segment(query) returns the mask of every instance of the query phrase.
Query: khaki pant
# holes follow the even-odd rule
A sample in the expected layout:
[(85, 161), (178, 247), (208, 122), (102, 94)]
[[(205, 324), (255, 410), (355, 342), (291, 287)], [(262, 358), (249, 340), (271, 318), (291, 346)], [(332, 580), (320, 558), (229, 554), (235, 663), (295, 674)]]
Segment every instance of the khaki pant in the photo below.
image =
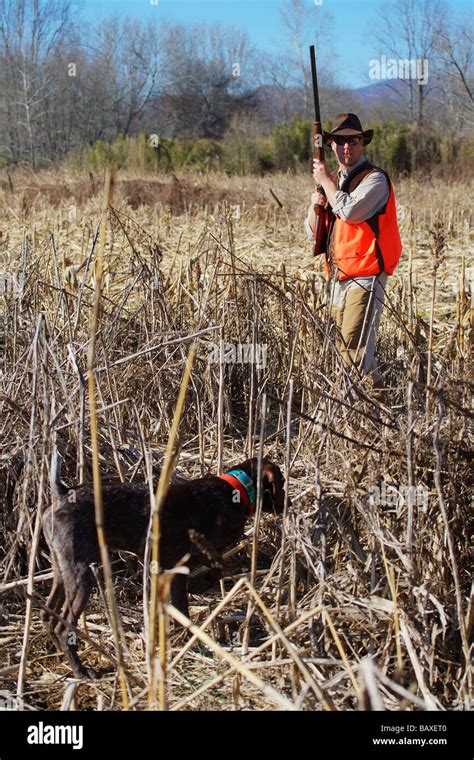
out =
[(382, 273), (376, 276), (352, 278), (340, 281), (331, 281), (331, 314), (337, 326), (337, 333), (336, 344), (347, 366), (354, 367), (362, 374), (371, 377), (374, 387), (380, 387), (382, 382), (375, 357), (376, 339), (384, 300), (387, 277), (386, 273)]

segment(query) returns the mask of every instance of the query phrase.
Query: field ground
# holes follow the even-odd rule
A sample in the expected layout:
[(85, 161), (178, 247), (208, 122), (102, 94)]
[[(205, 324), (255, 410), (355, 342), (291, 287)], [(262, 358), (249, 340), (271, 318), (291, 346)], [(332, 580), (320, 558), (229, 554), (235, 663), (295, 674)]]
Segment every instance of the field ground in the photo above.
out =
[[(474, 261), (472, 187), (403, 179), (395, 185), (405, 254), (390, 285), (381, 325), (378, 354), (388, 390), (384, 404), (371, 397), (370, 388), (343, 368), (328, 318), (322, 264), (314, 261), (302, 225), (312, 187), (308, 176), (280, 175), (262, 178), (189, 175), (153, 178), (118, 175), (110, 213), (96, 363), (102, 473), (113, 478), (146, 478), (143, 456), (149, 450), (158, 464), (168, 437), (191, 336), (198, 336), (198, 350), (183, 419), (179, 468), (189, 477), (235, 464), (258, 450), (262, 423), (262, 393), (268, 401), (264, 418), (265, 455), (285, 468), (292, 506), (282, 519), (264, 518), (255, 542), (252, 523), (242, 550), (228, 559), (222, 585), (198, 589), (192, 597), (191, 618), (201, 626), (225, 593), (225, 611), (205, 628), (217, 646), (201, 641), (186, 649), (186, 632), (169, 630), (166, 690), (170, 709), (276, 709), (289, 703), (303, 710), (332, 709), (470, 710), (468, 637), (472, 619), (469, 584), (472, 430), (472, 332), (469, 323)], [(37, 528), (38, 502), (45, 506), (52, 431), (66, 460), (65, 482), (88, 476), (91, 453), (86, 373), (102, 180), (58, 170), (32, 176), (22, 171), (0, 182), (0, 250), (2, 254), (4, 345), (2, 366), (0, 608), (0, 697), (13, 699), (19, 689), (26, 708), (120, 709), (124, 702), (113, 676), (67, 688), (69, 672), (63, 657), (52, 650), (39, 618), (39, 601), (47, 597), (49, 558)], [(136, 559), (126, 556), (116, 561), (116, 595), (122, 624), (129, 698), (134, 709), (146, 709), (147, 666), (142, 601), (142, 569)], [(248, 343), (267, 346), (267, 365), (211, 363), (211, 350), (221, 339), (228, 343)], [(86, 616), (89, 634), (111, 654), (114, 642), (99, 593)], [(36, 573), (31, 618), (25, 617), (27, 576)], [(257, 551), (257, 572), (250, 585), (237, 585)], [(83, 647), (83, 659), (96, 664), (104, 660), (90, 644)], [(222, 614), (243, 616), (226, 623)]]

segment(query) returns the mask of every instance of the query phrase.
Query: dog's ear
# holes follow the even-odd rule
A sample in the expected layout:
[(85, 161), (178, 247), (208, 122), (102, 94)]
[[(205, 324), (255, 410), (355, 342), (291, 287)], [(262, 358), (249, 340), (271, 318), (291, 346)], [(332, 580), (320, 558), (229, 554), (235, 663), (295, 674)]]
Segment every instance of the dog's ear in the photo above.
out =
[(61, 470), (64, 460), (62, 456), (59, 452), (56, 446), (54, 446), (52, 452), (50, 467), (50, 485), (52, 498), (56, 500), (68, 493), (68, 490), (61, 481)]
[[(263, 462), (262, 469), (262, 474), (264, 491), (269, 490), (271, 494), (272, 507), (277, 512), (282, 512), (284, 507), (284, 500), (285, 496), (284, 487), (285, 480), (279, 468), (267, 460)], [(264, 509), (265, 507), (265, 498), (264, 500)]]
[(269, 484), (275, 484), (276, 475), (275, 472), (276, 468), (273, 464), (269, 462), (264, 460), (262, 463), (262, 478), (266, 479)]

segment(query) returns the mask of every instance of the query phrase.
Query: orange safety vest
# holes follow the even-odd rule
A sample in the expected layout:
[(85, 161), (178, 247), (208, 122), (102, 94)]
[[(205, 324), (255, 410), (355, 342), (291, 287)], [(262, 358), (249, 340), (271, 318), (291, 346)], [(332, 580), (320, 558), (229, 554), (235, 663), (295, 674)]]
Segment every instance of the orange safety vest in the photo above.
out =
[(380, 171), (386, 176), (390, 190), (389, 199), (383, 208), (365, 221), (357, 223), (342, 220), (331, 214), (328, 224), (328, 249), (330, 253), (326, 255), (326, 271), (328, 275), (337, 268), (336, 279), (342, 280), (354, 277), (370, 276), (385, 272), (392, 275), (401, 256), (402, 246), (397, 222), (394, 190), (388, 174), (383, 170), (365, 161), (355, 172), (345, 179), (340, 189), (344, 192), (351, 193), (367, 175), (375, 171)]

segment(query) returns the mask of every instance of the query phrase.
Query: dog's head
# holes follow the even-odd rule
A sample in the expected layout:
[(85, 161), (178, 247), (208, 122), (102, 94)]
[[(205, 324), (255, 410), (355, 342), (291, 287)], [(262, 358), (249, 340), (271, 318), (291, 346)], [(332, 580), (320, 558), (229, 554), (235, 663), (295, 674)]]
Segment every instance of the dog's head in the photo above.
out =
[[(285, 494), (285, 479), (279, 467), (271, 462), (265, 457), (262, 461), (262, 509), (267, 512), (282, 513), (284, 508)], [(258, 463), (257, 457), (245, 461), (239, 468), (245, 471), (252, 479), (257, 491)]]

